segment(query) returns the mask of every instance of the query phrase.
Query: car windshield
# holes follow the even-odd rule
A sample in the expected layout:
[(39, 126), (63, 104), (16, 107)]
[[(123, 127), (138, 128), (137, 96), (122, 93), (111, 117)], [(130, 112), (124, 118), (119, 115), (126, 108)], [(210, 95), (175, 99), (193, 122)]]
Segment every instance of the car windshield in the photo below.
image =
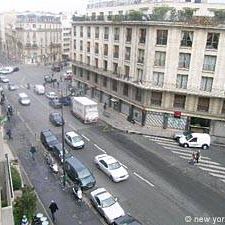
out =
[(90, 173), (88, 169), (85, 169), (78, 171), (78, 173), (79, 178), (82, 178), (80, 179), (85, 178), (90, 176)]
[(121, 221), (120, 221), (119, 225), (127, 225), (132, 223), (136, 221), (134, 219), (129, 217), (130, 218), (126, 218)]
[(57, 140), (58, 139), (54, 136), (48, 136), (47, 138), (47, 142), (52, 142)]
[(120, 168), (121, 166), (119, 162), (114, 162), (116, 163), (109, 164), (109, 169), (112, 170)]
[(28, 101), (30, 99), (27, 97), (23, 97), (22, 100), (24, 101)]
[(102, 203), (102, 207), (104, 208), (112, 206), (114, 203), (115, 205), (115, 200), (112, 196), (108, 198), (103, 200)]
[(61, 115), (57, 114), (55, 114), (54, 117), (55, 120), (61, 120), (62, 119)]
[(72, 142), (76, 142), (74, 143), (79, 142), (82, 140), (80, 136), (75, 136), (73, 137), (72, 138)]
[(192, 134), (190, 134), (186, 136), (186, 140), (189, 140), (193, 137)]

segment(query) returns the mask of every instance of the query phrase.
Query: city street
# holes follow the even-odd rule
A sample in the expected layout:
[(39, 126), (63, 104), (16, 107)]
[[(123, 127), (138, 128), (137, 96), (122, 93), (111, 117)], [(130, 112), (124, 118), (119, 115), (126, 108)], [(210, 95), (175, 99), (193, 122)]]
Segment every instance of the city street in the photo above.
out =
[[(97, 182), (97, 187), (104, 187), (117, 197), (125, 211), (137, 218), (145, 225), (176, 225), (185, 224), (186, 216), (197, 217), (207, 217), (212, 219), (206, 224), (213, 224), (212, 217), (225, 216), (225, 194), (224, 182), (217, 176), (212, 176), (206, 172), (206, 166), (201, 165), (205, 170), (188, 164), (186, 153), (176, 153), (178, 146), (173, 145), (171, 150), (167, 149), (155, 139), (142, 136), (126, 134), (114, 129), (106, 129), (106, 124), (102, 121), (91, 125), (83, 124), (71, 114), (69, 107), (64, 107), (65, 131), (75, 130), (82, 136), (85, 143), (84, 150), (70, 150), (72, 154), (82, 161), (93, 173)], [(62, 190), (59, 177), (50, 173), (43, 156), (43, 148), (39, 140), (40, 130), (50, 128), (61, 140), (61, 128), (53, 126), (48, 120), (49, 113), (61, 109), (53, 109), (48, 103), (48, 99), (43, 95), (35, 94), (32, 87), (36, 84), (43, 84), (45, 75), (51, 75), (50, 67), (26, 65), (20, 67), (20, 71), (7, 75), (11, 81), (18, 85), (20, 89), (9, 92), (4, 84), (7, 101), (13, 106), (16, 112), (8, 126), (12, 128), (13, 139), (8, 145), (16, 152), (37, 192), (41, 200), (47, 209), (53, 193), (60, 209), (57, 215), (57, 225), (72, 224), (96, 225), (103, 221), (90, 204), (88, 190), (85, 195), (85, 204), (79, 205), (74, 199), (70, 190)], [(118, 183), (113, 183), (106, 175), (96, 168), (93, 160), (96, 155), (102, 154), (105, 152), (113, 156), (127, 167), (130, 176), (128, 180)], [(214, 146), (202, 154), (202, 160), (213, 161), (212, 165), (224, 168), (225, 162), (221, 157), (225, 155)], [(31, 100), (31, 106), (23, 106), (18, 103), (18, 95), (21, 91), (27, 93)], [(38, 154), (35, 162), (31, 161), (28, 150), (33, 142), (38, 146)], [(60, 88), (66, 89), (66, 83), (60, 83), (59, 89), (49, 84), (45, 88), (60, 93)], [(28, 82), (32, 85), (30, 91), (25, 87)], [(212, 151), (219, 154), (218, 157), (212, 155)], [(61, 72), (54, 75), (58, 80)], [(193, 220), (188, 224), (196, 224)], [(59, 200), (57, 196), (64, 196)], [(59, 194), (64, 191), (63, 195)]]

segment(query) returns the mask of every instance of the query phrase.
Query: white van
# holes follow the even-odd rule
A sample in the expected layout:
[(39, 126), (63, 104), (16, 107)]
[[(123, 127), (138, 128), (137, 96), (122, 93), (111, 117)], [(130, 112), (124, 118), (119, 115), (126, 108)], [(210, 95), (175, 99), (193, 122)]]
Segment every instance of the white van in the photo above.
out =
[(25, 93), (19, 93), (19, 100), (20, 104), (25, 105), (30, 105), (31, 102), (27, 94)]
[(43, 85), (39, 85), (37, 83), (34, 87), (34, 92), (35, 92), (40, 95), (45, 94), (45, 87)]
[(210, 145), (210, 135), (206, 133), (191, 133), (193, 134), (185, 135), (187, 136), (183, 135), (179, 138), (179, 144), (184, 147), (196, 147), (204, 149), (208, 149)]

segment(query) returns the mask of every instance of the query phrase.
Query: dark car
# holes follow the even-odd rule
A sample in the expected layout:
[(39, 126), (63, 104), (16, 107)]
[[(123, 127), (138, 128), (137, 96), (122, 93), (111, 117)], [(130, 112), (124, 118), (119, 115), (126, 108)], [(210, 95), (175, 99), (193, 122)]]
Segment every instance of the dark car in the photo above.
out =
[(44, 77), (44, 81), (47, 83), (52, 83), (52, 77), (51, 76), (45, 75)]
[(60, 97), (59, 100), (61, 103), (62, 104), (64, 105), (62, 106), (70, 106), (71, 104), (71, 97), (70, 96), (66, 96), (64, 97)]
[(54, 98), (49, 101), (49, 105), (56, 109), (59, 108), (63, 107), (62, 106), (62, 104), (59, 99), (55, 98)]
[(56, 72), (60, 72), (61, 68), (60, 65), (53, 65), (51, 69), (52, 71)]
[(56, 112), (52, 112), (51, 114), (50, 112), (49, 118), (50, 122), (56, 126), (62, 126), (64, 122), (62, 117), (60, 113)]
[(59, 142), (56, 136), (52, 133), (50, 129), (44, 129), (46, 130), (42, 130), (40, 134), (41, 143), (43, 144), (46, 149), (51, 150), (52, 150), (54, 146), (58, 144)]
[[(53, 155), (56, 159), (57, 160), (61, 163), (63, 163), (63, 154), (62, 143), (58, 143), (60, 144), (55, 145), (52, 150), (52, 153)], [(72, 155), (64, 146), (65, 152), (65, 159), (72, 157)]]
[(15, 72), (19, 71), (19, 67), (14, 67), (13, 70), (13, 72)]
[(114, 220), (114, 225), (142, 225), (140, 222), (131, 216), (130, 215), (127, 215), (120, 217)]

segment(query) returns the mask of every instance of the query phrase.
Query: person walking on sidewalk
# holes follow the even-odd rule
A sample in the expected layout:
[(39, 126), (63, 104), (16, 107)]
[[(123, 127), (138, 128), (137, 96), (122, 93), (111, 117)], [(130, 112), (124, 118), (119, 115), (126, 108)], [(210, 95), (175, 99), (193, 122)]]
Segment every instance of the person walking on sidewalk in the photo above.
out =
[(52, 218), (53, 222), (55, 222), (55, 213), (58, 209), (58, 207), (54, 200), (52, 200), (50, 205), (49, 206), (50, 212), (51, 210)]
[(30, 151), (32, 159), (33, 159), (34, 162), (35, 160), (35, 155), (37, 151), (36, 150), (35, 146), (32, 144)]
[(10, 128), (9, 128), (6, 133), (6, 135), (7, 135), (9, 140), (12, 139), (12, 133)]

